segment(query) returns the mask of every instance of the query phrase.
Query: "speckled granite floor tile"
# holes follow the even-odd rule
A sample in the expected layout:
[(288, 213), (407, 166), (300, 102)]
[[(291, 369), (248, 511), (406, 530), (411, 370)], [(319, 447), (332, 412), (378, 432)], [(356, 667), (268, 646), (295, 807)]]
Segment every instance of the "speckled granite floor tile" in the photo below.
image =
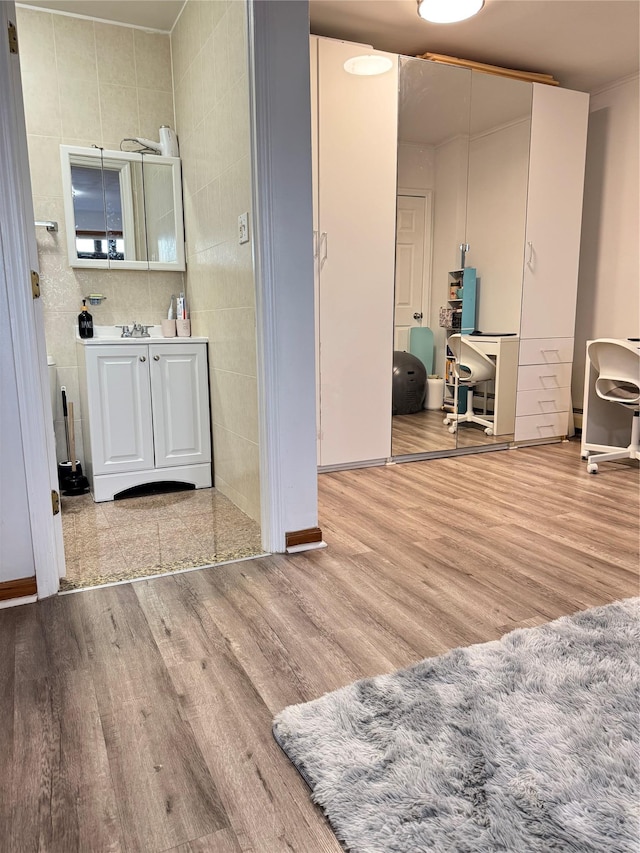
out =
[(224, 495), (212, 488), (138, 497), (96, 504), (89, 495), (63, 499), (63, 531), (68, 574), (61, 580), (61, 590), (77, 589), (251, 557), (263, 553), (259, 525), (249, 518)]

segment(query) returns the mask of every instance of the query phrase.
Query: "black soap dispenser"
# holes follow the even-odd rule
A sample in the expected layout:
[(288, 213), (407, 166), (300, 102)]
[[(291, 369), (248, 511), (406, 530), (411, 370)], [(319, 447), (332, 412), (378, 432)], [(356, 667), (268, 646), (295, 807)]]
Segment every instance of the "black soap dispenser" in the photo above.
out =
[(83, 305), (81, 312), (78, 316), (78, 329), (80, 338), (84, 339), (93, 338), (94, 333), (93, 328), (93, 320), (92, 316), (88, 311), (86, 307), (86, 300), (82, 299)]

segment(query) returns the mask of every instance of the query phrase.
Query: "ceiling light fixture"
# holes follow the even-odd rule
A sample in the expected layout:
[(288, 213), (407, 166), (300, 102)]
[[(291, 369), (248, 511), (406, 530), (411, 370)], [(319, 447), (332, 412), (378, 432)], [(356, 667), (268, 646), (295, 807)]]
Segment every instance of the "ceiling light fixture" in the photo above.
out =
[(360, 55), (348, 59), (344, 64), (345, 71), (352, 74), (366, 76), (378, 75), (386, 72), (392, 68), (393, 62), (389, 57), (378, 55)]
[(484, 4), (484, 0), (418, 0), (418, 15), (425, 20), (434, 23), (451, 23), (461, 21), (470, 18), (479, 12), (482, 8)]

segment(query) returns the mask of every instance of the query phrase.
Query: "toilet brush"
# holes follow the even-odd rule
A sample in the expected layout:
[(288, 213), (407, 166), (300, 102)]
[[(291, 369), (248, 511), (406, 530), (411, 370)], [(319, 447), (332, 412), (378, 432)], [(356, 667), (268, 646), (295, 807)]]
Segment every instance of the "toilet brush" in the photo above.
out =
[(69, 423), (68, 428), (70, 457), (72, 461), (71, 464), (71, 469), (67, 475), (66, 482), (64, 489), (64, 494), (68, 496), (78, 495), (86, 493), (89, 489), (89, 482), (79, 469), (79, 464), (75, 457), (75, 432), (73, 402), (68, 402), (68, 419)]

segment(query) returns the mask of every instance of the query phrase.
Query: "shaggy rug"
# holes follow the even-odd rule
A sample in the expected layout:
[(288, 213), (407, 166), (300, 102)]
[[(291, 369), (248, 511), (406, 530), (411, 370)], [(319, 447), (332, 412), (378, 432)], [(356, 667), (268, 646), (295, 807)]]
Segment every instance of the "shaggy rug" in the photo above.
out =
[(638, 828), (639, 599), (630, 599), (565, 617), (537, 628), (515, 630), (498, 641), (458, 649), (392, 674), (363, 680), (308, 703), (288, 707), (274, 719), (276, 740), (306, 780), (340, 840), (352, 853), (395, 853), (504, 851), (508, 853), (631, 853), (640, 850)]

